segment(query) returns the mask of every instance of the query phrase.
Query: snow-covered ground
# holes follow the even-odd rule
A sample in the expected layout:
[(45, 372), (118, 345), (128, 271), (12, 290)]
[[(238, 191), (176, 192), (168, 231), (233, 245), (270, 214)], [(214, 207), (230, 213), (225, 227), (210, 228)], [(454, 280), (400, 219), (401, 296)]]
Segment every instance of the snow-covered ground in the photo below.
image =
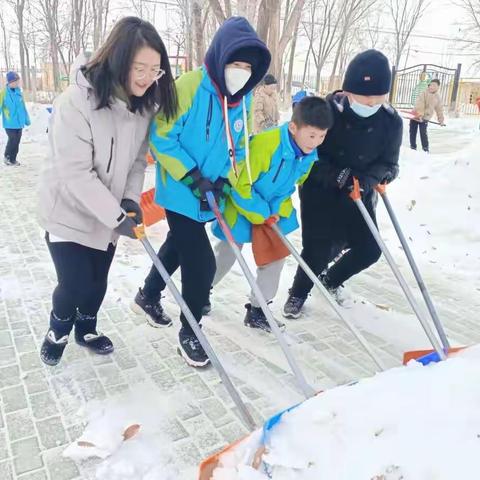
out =
[[(453, 356), (445, 362), (424, 367), (412, 360), (407, 367), (397, 367), (349, 386), (338, 387), (318, 395), (284, 414), (279, 422), (263, 436), (258, 431), (234, 449), (223, 454), (212, 480), (309, 480), (320, 479), (351, 480), (448, 480), (456, 478), (468, 478), (480, 470), (478, 451), (480, 420), (478, 408), (480, 400), (480, 349), (478, 345)], [(260, 447), (266, 447), (259, 466), (252, 467)]]
[[(140, 244), (127, 240), (120, 244), (111, 273), (109, 289), (101, 320), (101, 329), (128, 346), (113, 355), (115, 369), (124, 379), (125, 390), (117, 394), (106, 382), (107, 399), (84, 395), (84, 384), (95, 360), (70, 346), (60, 368), (49, 369), (39, 366), (46, 375), (52, 392), (71, 402), (62, 414), (62, 422), (70, 427), (68, 438), (72, 444), (65, 452), (75, 463), (81, 476), (69, 478), (123, 480), (194, 479), (198, 458), (241, 436), (245, 429), (239, 428), (227, 435), (215, 413), (196, 425), (197, 417), (184, 412), (188, 407), (205, 409), (216, 401), (231, 411), (231, 406), (212, 369), (193, 374), (175, 354), (175, 329), (153, 330), (129, 312), (128, 304), (151, 265)], [(480, 328), (476, 316), (480, 303), (478, 276), (480, 264), (480, 196), (478, 192), (480, 137), (477, 118), (450, 119), (446, 128), (431, 126), (430, 133), (432, 155), (402, 149), (400, 178), (387, 190), (453, 344), (480, 343)], [(0, 314), (21, 304), (28, 311), (37, 349), (46, 326), (49, 299), (54, 283), (54, 270), (42, 240), (42, 233), (32, 220), (36, 183), (46, 147), (45, 131), (48, 115), (44, 105), (32, 105), (33, 124), (25, 134), (19, 159), (24, 165), (16, 169), (2, 168), (0, 196), (4, 208), (0, 215)], [(214, 309), (205, 322), (205, 330), (243, 397), (253, 407), (257, 424), (275, 412), (301, 401), (302, 396), (276, 343), (271, 336), (246, 329), (242, 322), (249, 289), (239, 267), (235, 267), (213, 294)], [(363, 333), (388, 366), (400, 365), (403, 350), (430, 347), (427, 340), (383, 258), (378, 264), (347, 282), (354, 304), (344, 313)], [(314, 292), (306, 305), (304, 317), (287, 323), (287, 339), (310, 383), (319, 391), (375, 373), (375, 367), (318, 293)], [(384, 208), (380, 203), (377, 210), (381, 232), (410, 284), (415, 284)], [(279, 294), (273, 305), (273, 311), (278, 316), (297, 266), (290, 257), (284, 270)], [(178, 450), (175, 442), (185, 430), (192, 436), (197, 454)], [(161, 246), (167, 230), (164, 222), (149, 229), (149, 236), (155, 247)], [(139, 362), (150, 377), (126, 366), (126, 351)], [(163, 366), (170, 369), (156, 373), (153, 366), (141, 363), (152, 359), (154, 349)], [(167, 292), (164, 305), (173, 318), (178, 318), (178, 307)], [(140, 431), (131, 439), (122, 441), (125, 428), (140, 423)], [(298, 231), (290, 237), (296, 247), (301, 248), (300, 235)], [(153, 185), (154, 175), (150, 167), (145, 188)], [(212, 398), (202, 399), (203, 386), (215, 394)], [(160, 372), (169, 379), (158, 389)], [(78, 447), (77, 440), (92, 443), (94, 447)], [(21, 272), (30, 264), (35, 266), (21, 277), (15, 269)], [(251, 252), (245, 251), (249, 265), (254, 266)], [(79, 460), (91, 456), (106, 457), (102, 460)], [(30, 297), (42, 308), (30, 306)], [(0, 131), (0, 149), (5, 137)], [(111, 365), (99, 365), (106, 372)], [(443, 434), (439, 423), (437, 435)]]

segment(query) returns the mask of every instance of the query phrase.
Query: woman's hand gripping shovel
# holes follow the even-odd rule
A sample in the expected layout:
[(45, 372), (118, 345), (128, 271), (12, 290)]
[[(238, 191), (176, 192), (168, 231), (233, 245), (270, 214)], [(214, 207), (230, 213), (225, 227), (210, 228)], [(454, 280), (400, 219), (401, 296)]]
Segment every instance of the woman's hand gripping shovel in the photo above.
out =
[[(125, 221), (129, 220), (133, 223), (132, 227), (137, 239), (141, 242), (150, 258), (175, 299), (181, 310), (217, 372), (238, 410), (247, 428), (252, 432), (256, 427), (254, 420), (229, 377), (206, 337), (175, 284), (157, 255), (146, 235), (144, 224), (136, 225), (133, 219), (130, 218)], [(136, 215), (128, 213), (129, 217), (134, 217)]]

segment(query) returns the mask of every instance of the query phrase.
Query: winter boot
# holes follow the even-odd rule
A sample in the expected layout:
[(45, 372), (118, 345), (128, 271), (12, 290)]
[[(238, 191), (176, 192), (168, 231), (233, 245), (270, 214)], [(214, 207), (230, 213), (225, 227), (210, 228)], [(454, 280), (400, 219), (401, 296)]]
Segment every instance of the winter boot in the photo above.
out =
[[(245, 305), (247, 311), (244, 320), (244, 324), (249, 327), (254, 328), (260, 329), (269, 333), (271, 333), (271, 328), (261, 308), (253, 306), (249, 303)], [(280, 330), (285, 330), (285, 324), (276, 320), (275, 320)]]
[(197, 367), (206, 367), (210, 362), (210, 360), (194, 333), (182, 326), (179, 332), (179, 343), (178, 352), (190, 366)]
[(161, 304), (160, 297), (157, 299), (148, 299), (140, 288), (131, 306), (132, 311), (138, 314), (145, 316), (148, 323), (152, 326), (157, 328), (166, 327), (170, 327), (172, 324), (172, 320), (165, 312)]
[(114, 348), (113, 344), (109, 338), (96, 330), (97, 320), (97, 316), (88, 315), (78, 312), (75, 321), (75, 339), (77, 344), (85, 347), (94, 353), (102, 355), (113, 353)]
[(287, 300), (283, 307), (282, 312), (283, 316), (290, 319), (298, 319), (301, 315), (301, 311), (304, 304), (307, 298), (308, 297), (297, 297), (292, 295), (290, 290), (289, 295)]
[(68, 342), (68, 338), (74, 324), (74, 316), (66, 319), (61, 319), (55, 315), (52, 310), (50, 317), (50, 326), (42, 344), (40, 351), (40, 357), (43, 362), (51, 367), (57, 365), (60, 361), (66, 346)]
[(13, 164), (10, 162), (10, 158), (6, 156), (4, 156), (4, 164), (8, 166), (10, 166)]

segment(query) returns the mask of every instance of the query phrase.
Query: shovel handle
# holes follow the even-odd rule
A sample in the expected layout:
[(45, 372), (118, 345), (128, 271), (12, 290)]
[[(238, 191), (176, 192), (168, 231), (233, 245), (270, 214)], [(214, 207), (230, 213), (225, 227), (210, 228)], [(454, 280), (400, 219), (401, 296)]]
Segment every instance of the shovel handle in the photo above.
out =
[(376, 191), (381, 195), (385, 194), (386, 192), (386, 188), (387, 184), (385, 183), (383, 184), (378, 184), (375, 188)]
[[(133, 230), (137, 238), (137, 239), (141, 240), (141, 239), (145, 238), (146, 234), (145, 233), (145, 224), (141, 224), (134, 227), (133, 226)], [(127, 212), (127, 217), (132, 218), (136, 216), (136, 212)]]

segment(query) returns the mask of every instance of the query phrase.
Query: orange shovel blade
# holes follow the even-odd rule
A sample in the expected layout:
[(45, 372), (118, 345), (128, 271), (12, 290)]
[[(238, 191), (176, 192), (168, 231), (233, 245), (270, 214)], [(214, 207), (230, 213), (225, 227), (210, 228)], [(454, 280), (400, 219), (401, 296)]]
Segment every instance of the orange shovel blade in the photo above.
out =
[[(423, 350), (409, 351), (404, 353), (403, 358), (403, 364), (405, 365), (411, 360), (416, 360), (420, 358), (435, 352), (435, 350), (431, 349), (427, 349), (429, 350)], [(463, 350), (468, 347), (453, 347), (448, 350), (448, 352), (447, 356), (453, 353)]]
[(165, 213), (164, 209), (155, 203), (154, 199), (155, 189), (153, 188), (141, 194), (140, 204), (143, 214), (143, 224), (146, 226), (150, 226), (165, 218)]

